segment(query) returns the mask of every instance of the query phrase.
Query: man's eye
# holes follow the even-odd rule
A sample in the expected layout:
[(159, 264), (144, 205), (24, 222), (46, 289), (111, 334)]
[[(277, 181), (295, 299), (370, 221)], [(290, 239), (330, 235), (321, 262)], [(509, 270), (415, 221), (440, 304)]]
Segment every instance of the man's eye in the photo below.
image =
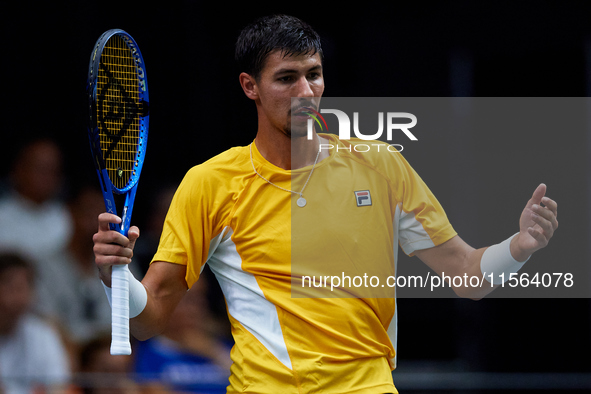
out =
[(290, 82), (292, 80), (291, 76), (286, 76), (278, 78), (279, 81), (282, 82)]

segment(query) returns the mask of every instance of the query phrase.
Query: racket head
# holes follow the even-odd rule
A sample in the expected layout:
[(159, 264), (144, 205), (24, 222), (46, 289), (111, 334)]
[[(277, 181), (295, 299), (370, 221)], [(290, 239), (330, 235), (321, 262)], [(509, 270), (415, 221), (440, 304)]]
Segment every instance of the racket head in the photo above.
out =
[(136, 185), (139, 179), (145, 156), (149, 125), (149, 95), (144, 60), (136, 42), (128, 33), (120, 29), (111, 29), (102, 34), (96, 43), (90, 57), (87, 91), (88, 95), (89, 117), (88, 129), (91, 147), (103, 189), (119, 194), (126, 193)]

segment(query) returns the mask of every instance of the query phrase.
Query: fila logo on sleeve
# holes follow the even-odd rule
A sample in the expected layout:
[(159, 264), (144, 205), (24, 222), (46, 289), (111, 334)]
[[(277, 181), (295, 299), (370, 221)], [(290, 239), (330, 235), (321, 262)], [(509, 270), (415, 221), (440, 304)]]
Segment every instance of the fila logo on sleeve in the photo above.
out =
[(369, 190), (364, 190), (360, 191), (355, 191), (355, 196), (356, 202), (358, 207), (367, 206), (371, 206), (372, 204), (371, 196)]

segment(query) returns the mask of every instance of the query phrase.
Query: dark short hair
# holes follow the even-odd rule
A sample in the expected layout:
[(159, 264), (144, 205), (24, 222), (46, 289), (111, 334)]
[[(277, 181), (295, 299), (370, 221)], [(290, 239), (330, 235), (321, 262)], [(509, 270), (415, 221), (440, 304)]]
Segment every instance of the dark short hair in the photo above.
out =
[(23, 269), (27, 271), (31, 283), (33, 283), (35, 275), (35, 270), (31, 262), (22, 255), (16, 252), (12, 251), (0, 251), (0, 276), (10, 269), (15, 268)]
[(295, 17), (284, 15), (273, 15), (258, 19), (243, 29), (236, 43), (235, 56), (241, 71), (249, 74), (255, 78), (259, 77), (267, 57), (273, 50), (281, 50), (284, 56), (313, 55), (319, 53), (322, 61), (323, 56), (320, 37), (311, 26)]

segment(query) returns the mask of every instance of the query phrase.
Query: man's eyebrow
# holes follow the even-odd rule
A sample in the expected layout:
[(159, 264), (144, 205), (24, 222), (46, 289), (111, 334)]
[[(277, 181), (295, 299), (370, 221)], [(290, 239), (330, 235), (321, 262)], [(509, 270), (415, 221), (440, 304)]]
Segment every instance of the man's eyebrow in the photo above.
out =
[(279, 70), (274, 73), (275, 75), (284, 74), (288, 74), (297, 73), (297, 70), (293, 69), (289, 69), (285, 68)]
[[(300, 71), (299, 70), (287, 68), (283, 68), (275, 72), (274, 75), (287, 74), (292, 74), (297, 73)], [(305, 71), (308, 72), (317, 71), (322, 70), (322, 65), (316, 65)]]

